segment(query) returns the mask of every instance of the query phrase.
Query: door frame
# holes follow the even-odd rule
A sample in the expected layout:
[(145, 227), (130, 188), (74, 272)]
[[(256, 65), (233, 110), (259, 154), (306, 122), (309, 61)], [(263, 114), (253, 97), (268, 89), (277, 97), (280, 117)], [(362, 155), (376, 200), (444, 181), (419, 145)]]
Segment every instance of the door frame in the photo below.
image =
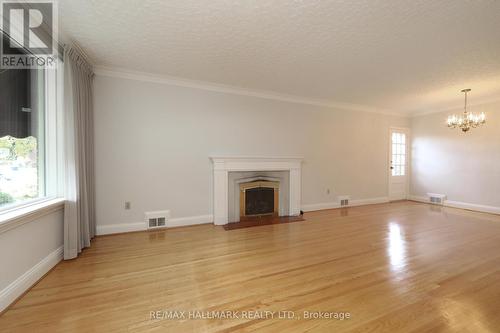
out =
[(387, 173), (387, 195), (389, 202), (392, 201), (390, 196), (391, 184), (391, 179), (392, 175), (390, 167), (391, 163), (392, 153), (392, 131), (400, 131), (406, 133), (406, 140), (405, 151), (406, 155), (405, 176), (406, 174), (405, 198), (407, 201), (410, 197), (410, 184), (411, 176), (410, 178), (411, 166), (411, 141), (411, 131), (409, 127), (404, 127), (390, 126), (388, 130), (388, 141), (387, 163), (386, 167)]

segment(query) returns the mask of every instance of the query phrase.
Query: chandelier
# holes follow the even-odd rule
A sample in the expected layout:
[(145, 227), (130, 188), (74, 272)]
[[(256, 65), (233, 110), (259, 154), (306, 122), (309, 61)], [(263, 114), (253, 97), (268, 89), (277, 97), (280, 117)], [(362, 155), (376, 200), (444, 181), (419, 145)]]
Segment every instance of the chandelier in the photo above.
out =
[(447, 122), (448, 128), (460, 128), (464, 132), (468, 132), (471, 128), (475, 128), (482, 125), (486, 122), (484, 112), (478, 115), (467, 111), (467, 93), (471, 91), (471, 89), (465, 89), (461, 91), (465, 94), (465, 100), (464, 111), (462, 115), (455, 115), (448, 116)]

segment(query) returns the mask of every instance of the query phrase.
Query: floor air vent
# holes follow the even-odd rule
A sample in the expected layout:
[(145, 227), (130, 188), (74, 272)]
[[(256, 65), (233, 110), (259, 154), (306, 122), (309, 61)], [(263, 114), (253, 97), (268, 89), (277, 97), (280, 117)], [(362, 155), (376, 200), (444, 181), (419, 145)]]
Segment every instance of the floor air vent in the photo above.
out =
[(161, 227), (165, 226), (165, 218), (163, 217), (159, 217), (161, 218), (149, 218), (149, 228)]
[(338, 198), (338, 202), (340, 202), (340, 207), (344, 207), (349, 206), (349, 201), (350, 197), (348, 196), (339, 196)]
[(166, 223), (168, 220), (170, 216), (170, 211), (165, 211), (145, 212), (145, 216), (147, 227), (148, 229), (152, 229), (166, 227)]
[(429, 200), (430, 203), (438, 205), (443, 205), (446, 197), (444, 194), (428, 193), (427, 193)]

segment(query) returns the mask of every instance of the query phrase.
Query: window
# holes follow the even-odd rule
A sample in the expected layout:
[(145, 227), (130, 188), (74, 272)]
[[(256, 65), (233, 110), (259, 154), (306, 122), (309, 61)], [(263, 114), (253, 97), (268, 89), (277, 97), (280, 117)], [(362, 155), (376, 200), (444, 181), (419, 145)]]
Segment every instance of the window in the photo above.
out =
[(392, 132), (392, 143), (391, 162), (392, 176), (405, 176), (406, 170), (406, 137), (405, 133)]
[[(55, 195), (52, 176), (55, 165), (53, 157), (55, 148), (55, 139), (48, 140), (48, 133), (55, 130), (54, 124), (55, 105), (54, 101), (56, 85), (55, 70), (33, 69), (0, 69), (0, 211), (46, 198)], [(8, 38), (5, 34), (1, 38)]]

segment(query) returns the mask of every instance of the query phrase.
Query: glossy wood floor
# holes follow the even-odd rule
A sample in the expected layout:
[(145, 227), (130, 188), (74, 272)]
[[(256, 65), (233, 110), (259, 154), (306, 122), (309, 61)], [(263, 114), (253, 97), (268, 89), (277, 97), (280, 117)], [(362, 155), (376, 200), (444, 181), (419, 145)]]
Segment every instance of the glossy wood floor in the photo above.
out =
[[(11, 308), (0, 317), (0, 332), (230, 332), (234, 331), (289, 332), (500, 332), (500, 216), (477, 213), (410, 202), (395, 203), (307, 213), (305, 222), (273, 225), (228, 231), (211, 225), (101, 237), (76, 260), (61, 263)], [(252, 318), (220, 319), (150, 320), (150, 312), (172, 310), (231, 311), (292, 311), (295, 319), (262, 319)], [(329, 319), (305, 320), (303, 311), (348, 312), (352, 318), (343, 320)]]
[(261, 226), (265, 225), (303, 222), (305, 221), (302, 216), (279, 217), (277, 216), (259, 216), (255, 217), (251, 217), (241, 221), (233, 223), (229, 223), (223, 226), (224, 229), (228, 231), (245, 228)]

